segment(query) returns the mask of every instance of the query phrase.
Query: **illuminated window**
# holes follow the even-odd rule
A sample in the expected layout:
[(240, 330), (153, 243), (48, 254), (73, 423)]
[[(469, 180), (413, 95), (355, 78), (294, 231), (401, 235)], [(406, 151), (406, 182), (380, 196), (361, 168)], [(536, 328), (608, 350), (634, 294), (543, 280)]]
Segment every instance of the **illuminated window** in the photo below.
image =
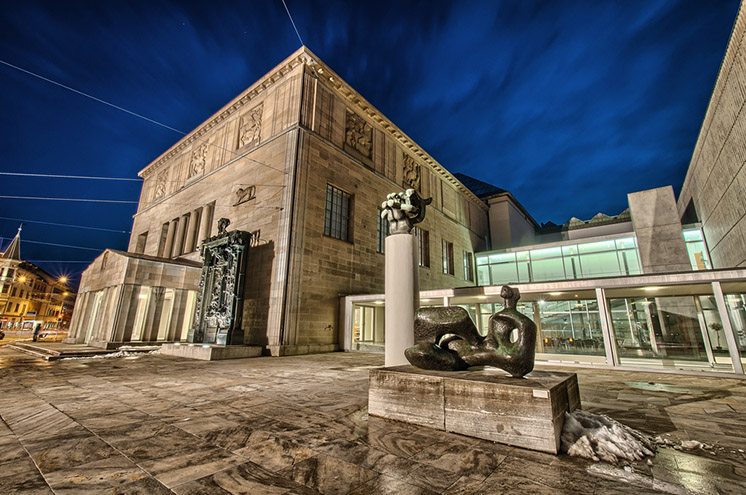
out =
[(463, 253), (463, 257), (464, 279), (472, 282), (474, 281), (473, 254), (471, 252), (465, 251)]
[(443, 274), (454, 275), (455, 272), (454, 267), (454, 256), (453, 243), (449, 242), (444, 239), (442, 242), (442, 264)]

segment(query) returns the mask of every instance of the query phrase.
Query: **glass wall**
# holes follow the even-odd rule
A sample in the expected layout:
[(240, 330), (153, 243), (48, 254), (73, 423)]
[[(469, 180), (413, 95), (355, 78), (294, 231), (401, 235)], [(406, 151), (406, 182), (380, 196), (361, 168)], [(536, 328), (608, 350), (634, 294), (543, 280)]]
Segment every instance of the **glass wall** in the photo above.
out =
[(712, 268), (709, 257), (709, 255), (702, 231), (700, 227), (693, 227), (683, 229), (683, 235), (692, 269), (695, 270), (704, 270)]
[[(605, 356), (604, 342), (597, 302), (595, 299), (585, 300), (574, 300), (559, 300), (549, 301), (541, 300), (534, 302), (518, 302), (517, 309), (537, 324), (537, 340), (536, 353)], [(504, 307), (500, 304), (479, 304), (479, 321), (480, 331), (483, 335), (487, 333), (489, 326), (489, 319), (492, 314), (499, 311)]]
[(352, 345), (354, 350), (358, 350), (368, 352), (382, 352), (384, 347), (384, 333), (385, 311), (382, 305), (371, 306), (365, 305), (353, 305), (353, 312)]
[(640, 274), (641, 270), (635, 236), (630, 236), (621, 238), (579, 243), (572, 243), (556, 246), (519, 251), (477, 253), (477, 273), (478, 285), (484, 286), (511, 283), (520, 283)]
[[(746, 294), (740, 293), (736, 294), (726, 294), (726, 302), (729, 318), (735, 334), (736, 342), (741, 353), (741, 360), (746, 365)], [(721, 341), (726, 340), (721, 335)]]
[[(717, 327), (722, 328), (712, 296), (666, 296), (668, 297), (616, 298), (609, 299), (609, 303), (616, 344), (621, 364), (640, 364), (638, 359), (654, 359), (668, 361), (691, 361), (707, 363), (715, 366), (718, 354), (727, 357), (727, 346), (717, 345)], [(723, 363), (729, 363), (729, 359), (724, 359)]]

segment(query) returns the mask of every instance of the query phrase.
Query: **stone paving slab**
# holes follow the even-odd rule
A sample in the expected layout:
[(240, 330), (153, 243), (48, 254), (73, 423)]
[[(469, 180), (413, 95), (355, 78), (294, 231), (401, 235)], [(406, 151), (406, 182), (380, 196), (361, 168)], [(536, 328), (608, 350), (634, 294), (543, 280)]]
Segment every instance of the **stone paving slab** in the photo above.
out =
[(715, 455), (703, 450), (683, 451), (661, 448), (651, 464), (637, 462), (631, 472), (606, 464), (530, 451), (367, 415), (368, 372), (384, 363), (381, 355), (350, 353), (208, 362), (154, 355), (115, 359), (47, 362), (3, 347), (0, 351), (0, 493), (287, 494), (542, 494), (746, 494), (746, 438), (746, 381), (737, 379), (577, 369), (583, 408), (608, 415), (647, 433), (680, 440), (693, 439), (720, 446)]

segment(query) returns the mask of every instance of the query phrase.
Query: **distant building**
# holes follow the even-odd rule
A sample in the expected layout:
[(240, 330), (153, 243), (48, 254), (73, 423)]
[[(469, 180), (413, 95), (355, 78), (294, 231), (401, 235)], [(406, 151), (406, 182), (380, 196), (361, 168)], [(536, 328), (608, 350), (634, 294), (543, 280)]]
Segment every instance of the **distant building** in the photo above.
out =
[(65, 279), (56, 278), (41, 268), (21, 259), (21, 227), (16, 235), (0, 255), (0, 330), (10, 331), (32, 330), (40, 323), (43, 330), (66, 329), (70, 321), (75, 295), (68, 286)]

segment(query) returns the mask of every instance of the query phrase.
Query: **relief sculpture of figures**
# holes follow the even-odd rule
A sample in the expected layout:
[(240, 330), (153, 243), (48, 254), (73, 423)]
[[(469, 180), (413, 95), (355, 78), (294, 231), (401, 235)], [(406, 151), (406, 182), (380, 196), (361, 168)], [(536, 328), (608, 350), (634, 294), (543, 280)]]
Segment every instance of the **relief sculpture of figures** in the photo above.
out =
[(192, 154), (189, 170), (189, 178), (199, 175), (203, 173), (205, 168), (207, 157), (207, 145), (208, 144), (204, 143), (194, 150)]
[(405, 187), (416, 189), (420, 189), (420, 165), (415, 162), (414, 158), (405, 153), (403, 160), (403, 183)]
[(386, 199), (381, 206), (381, 217), (389, 221), (389, 234), (409, 233), (415, 224), (422, 222), (424, 219), (426, 206), (432, 202), (432, 198), (423, 198), (413, 189), (408, 189), (404, 192), (388, 194)]
[(252, 145), (258, 144), (261, 137), (261, 125), (263, 105), (260, 105), (254, 108), (241, 118), (241, 122), (239, 132), (239, 148)]
[(359, 153), (368, 158), (372, 157), (372, 136), (373, 128), (363, 118), (352, 112), (348, 111), (346, 117), (345, 143)]
[(500, 291), (505, 303), (505, 308), (490, 317), (487, 335), (481, 336), (465, 309), (460, 307), (444, 307), (420, 308), (417, 313), (414, 328), (416, 345), (405, 350), (405, 357), (413, 365), (421, 369), (455, 371), (464, 370), (474, 366), (493, 366), (503, 369), (515, 377), (520, 378), (531, 372), (534, 366), (537, 327), (534, 322), (516, 309), (517, 302), (520, 298), (519, 290), (504, 285)]

